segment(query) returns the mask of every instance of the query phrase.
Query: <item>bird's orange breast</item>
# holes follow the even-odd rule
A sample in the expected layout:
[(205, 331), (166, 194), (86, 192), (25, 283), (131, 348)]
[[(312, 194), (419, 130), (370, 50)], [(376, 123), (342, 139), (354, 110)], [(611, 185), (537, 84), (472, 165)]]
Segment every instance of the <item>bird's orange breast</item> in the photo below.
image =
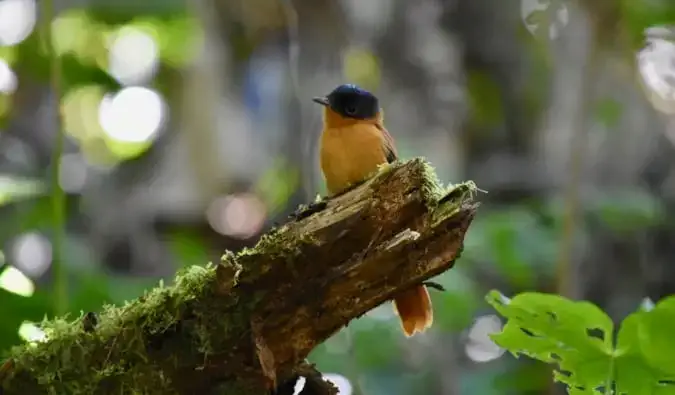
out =
[(368, 123), (359, 123), (351, 125), (341, 125), (337, 127), (327, 127), (322, 134), (320, 145), (320, 161), (328, 192), (334, 194), (341, 192), (350, 186), (364, 180), (370, 175), (377, 171), (379, 165), (387, 163), (383, 142), (383, 136), (381, 132), (375, 125)]

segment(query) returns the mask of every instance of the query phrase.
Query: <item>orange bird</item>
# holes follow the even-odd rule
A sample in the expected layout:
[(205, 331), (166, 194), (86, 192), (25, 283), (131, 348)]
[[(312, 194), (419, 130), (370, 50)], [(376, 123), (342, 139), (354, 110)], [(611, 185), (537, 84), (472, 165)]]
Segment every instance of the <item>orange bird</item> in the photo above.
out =
[[(323, 119), (323, 129), (320, 145), (320, 163), (329, 194), (337, 194), (364, 180), (377, 171), (379, 165), (394, 162), (398, 157), (394, 142), (383, 123), (383, 113), (375, 95), (351, 84), (337, 86), (328, 96), (313, 98), (315, 102), (324, 106)], [(405, 336), (411, 336), (417, 332), (422, 332), (433, 324), (433, 313), (429, 293), (423, 284), (394, 296), (394, 307), (400, 319)]]

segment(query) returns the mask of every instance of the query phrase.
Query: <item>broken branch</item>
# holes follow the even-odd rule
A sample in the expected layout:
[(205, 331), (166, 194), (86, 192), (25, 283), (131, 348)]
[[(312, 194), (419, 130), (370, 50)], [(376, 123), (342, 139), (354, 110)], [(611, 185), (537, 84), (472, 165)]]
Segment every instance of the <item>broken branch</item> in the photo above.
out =
[[(431, 168), (423, 160), (414, 159), (404, 163), (393, 164), (363, 184), (312, 209), (306, 216), (301, 215), (263, 236), (255, 248), (225, 255), (219, 264), (193, 268), (179, 274), (172, 286), (155, 288), (139, 298), (120, 307), (105, 307), (98, 317), (96, 325), (82, 325), (82, 320), (68, 321), (60, 318), (44, 323), (47, 341), (14, 349), (1, 384), (5, 394), (108, 394), (131, 393), (154, 394), (267, 394), (270, 388), (303, 374), (304, 360), (312, 349), (356, 318), (390, 299), (400, 291), (421, 283), (451, 268), (460, 254), (465, 233), (474, 216), (477, 205), (472, 201), (476, 186), (468, 182), (446, 189), (439, 185)], [(315, 374), (308, 378), (318, 383)]]

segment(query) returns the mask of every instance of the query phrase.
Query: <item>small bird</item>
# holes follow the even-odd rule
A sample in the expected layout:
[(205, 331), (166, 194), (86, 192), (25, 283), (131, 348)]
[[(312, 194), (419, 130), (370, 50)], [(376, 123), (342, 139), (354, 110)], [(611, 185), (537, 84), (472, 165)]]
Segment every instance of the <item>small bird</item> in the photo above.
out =
[[(337, 87), (325, 97), (315, 97), (313, 101), (324, 106), (323, 117), (323, 130), (320, 143), (320, 161), (323, 174), (329, 194), (339, 194), (354, 185), (363, 181), (378, 170), (379, 165), (391, 163), (397, 160), (398, 156), (393, 139), (384, 126), (382, 110), (375, 95), (352, 84), (345, 84)], [(430, 327), (433, 321), (433, 315), (430, 297), (426, 287), (421, 284), (395, 296), (394, 307), (400, 319), (405, 336), (411, 336)]]

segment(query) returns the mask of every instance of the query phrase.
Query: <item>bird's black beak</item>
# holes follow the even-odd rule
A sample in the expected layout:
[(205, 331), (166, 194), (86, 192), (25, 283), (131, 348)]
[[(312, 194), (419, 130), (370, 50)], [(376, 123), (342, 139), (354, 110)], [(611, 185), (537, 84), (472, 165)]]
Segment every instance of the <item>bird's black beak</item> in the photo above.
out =
[(328, 98), (324, 97), (314, 97), (312, 100), (315, 102), (324, 106), (329, 106), (329, 102)]

